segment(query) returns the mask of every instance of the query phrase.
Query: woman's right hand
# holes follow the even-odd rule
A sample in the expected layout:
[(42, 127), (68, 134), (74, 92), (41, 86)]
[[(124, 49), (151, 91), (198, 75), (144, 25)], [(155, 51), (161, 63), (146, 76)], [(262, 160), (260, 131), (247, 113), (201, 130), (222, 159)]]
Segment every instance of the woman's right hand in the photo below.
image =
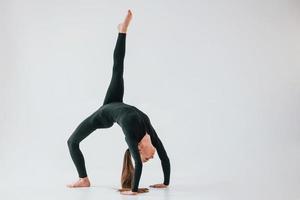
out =
[[(138, 193), (144, 193), (149, 192), (149, 189), (147, 188), (139, 188), (138, 191)], [(117, 190), (120, 192), (128, 191), (132, 191), (131, 190), (130, 188), (122, 188)]]
[(157, 188), (166, 188), (169, 186), (167, 185), (166, 185), (162, 183), (160, 184), (156, 184), (150, 185), (150, 187)]

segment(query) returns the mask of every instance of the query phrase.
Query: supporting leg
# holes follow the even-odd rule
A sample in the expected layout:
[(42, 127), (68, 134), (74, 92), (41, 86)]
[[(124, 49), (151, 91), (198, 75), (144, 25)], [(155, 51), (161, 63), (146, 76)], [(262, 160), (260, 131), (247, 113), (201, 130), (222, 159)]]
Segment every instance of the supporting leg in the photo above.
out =
[(67, 142), (69, 149), (70, 154), (73, 161), (76, 167), (79, 177), (82, 178), (87, 177), (87, 174), (85, 165), (85, 161), (82, 153), (79, 147), (80, 142), (84, 139), (95, 130), (97, 129), (97, 126), (95, 126), (95, 114), (93, 114), (80, 123), (78, 126), (69, 138)]

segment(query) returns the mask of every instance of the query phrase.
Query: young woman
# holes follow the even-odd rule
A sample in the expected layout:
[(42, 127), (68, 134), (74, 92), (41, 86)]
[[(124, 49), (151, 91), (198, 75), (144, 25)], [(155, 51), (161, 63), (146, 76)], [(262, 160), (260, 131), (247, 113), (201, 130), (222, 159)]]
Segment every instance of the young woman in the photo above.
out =
[[(133, 106), (123, 103), (124, 85), (123, 77), (125, 50), (125, 46), (127, 29), (132, 18), (132, 13), (129, 9), (126, 18), (118, 27), (119, 32), (113, 56), (113, 71), (111, 81), (106, 94), (103, 104), (99, 109), (82, 121), (69, 138), (67, 142), (71, 157), (76, 167), (79, 176), (79, 180), (66, 186), (71, 187), (90, 187), (90, 182), (87, 175), (84, 158), (79, 146), (80, 142), (95, 130), (99, 128), (109, 128), (116, 122), (120, 125), (123, 131), (128, 148), (125, 152), (121, 180), (121, 184), (123, 189), (119, 190), (122, 194), (135, 195), (139, 192), (147, 192), (148, 188), (140, 189), (138, 187), (142, 171), (143, 163), (153, 158), (156, 150), (160, 159), (164, 175), (164, 182), (158, 184), (150, 185), (150, 187), (161, 188), (165, 188), (169, 185), (170, 177), (170, 162), (168, 156), (162, 143), (152, 125), (148, 116), (137, 108)], [(131, 155), (136, 165), (133, 167), (131, 160)]]

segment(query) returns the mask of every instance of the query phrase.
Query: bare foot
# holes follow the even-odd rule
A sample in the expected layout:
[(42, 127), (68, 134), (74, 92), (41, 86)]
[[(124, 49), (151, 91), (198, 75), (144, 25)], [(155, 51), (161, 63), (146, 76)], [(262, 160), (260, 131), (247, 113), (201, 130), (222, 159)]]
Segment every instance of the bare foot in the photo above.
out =
[(81, 178), (77, 181), (71, 184), (69, 184), (66, 186), (72, 188), (81, 187), (90, 187), (90, 182), (88, 178), (89, 177), (84, 177), (86, 178)]
[(132, 18), (132, 13), (130, 9), (129, 9), (127, 13), (127, 15), (124, 20), (122, 24), (121, 22), (118, 26), (118, 29), (120, 33), (126, 33), (127, 31), (127, 29), (129, 25)]

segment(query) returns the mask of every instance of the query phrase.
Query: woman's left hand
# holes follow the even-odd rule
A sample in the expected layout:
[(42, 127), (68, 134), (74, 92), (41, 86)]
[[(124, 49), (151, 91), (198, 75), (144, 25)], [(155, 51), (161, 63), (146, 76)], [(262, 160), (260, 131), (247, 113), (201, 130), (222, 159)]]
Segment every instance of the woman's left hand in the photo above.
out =
[(162, 183), (163, 184), (158, 184), (150, 185), (150, 187), (157, 188), (167, 188), (168, 186)]
[(131, 190), (129, 191), (121, 191), (120, 193), (124, 195), (136, 195), (139, 193), (137, 192), (132, 192)]

